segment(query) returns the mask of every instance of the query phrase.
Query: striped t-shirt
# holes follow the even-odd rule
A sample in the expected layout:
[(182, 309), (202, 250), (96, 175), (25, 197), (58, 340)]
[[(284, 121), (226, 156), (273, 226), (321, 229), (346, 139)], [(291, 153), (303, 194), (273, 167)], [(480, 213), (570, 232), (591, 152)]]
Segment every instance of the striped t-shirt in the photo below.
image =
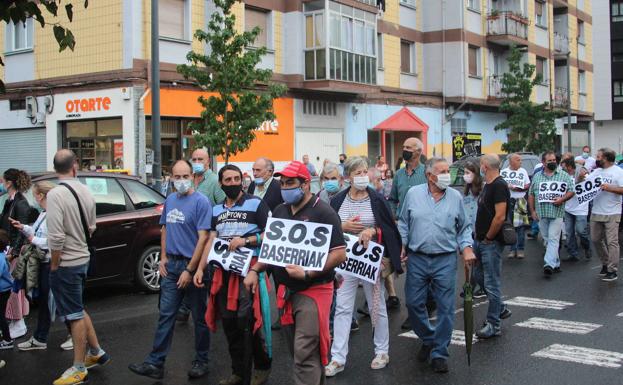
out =
[(373, 211), (371, 205), (371, 200), (369, 196), (361, 200), (355, 200), (350, 197), (350, 194), (347, 194), (338, 212), (338, 214), (342, 222), (344, 222), (354, 217), (359, 217), (359, 223), (368, 228), (375, 227), (376, 223)]

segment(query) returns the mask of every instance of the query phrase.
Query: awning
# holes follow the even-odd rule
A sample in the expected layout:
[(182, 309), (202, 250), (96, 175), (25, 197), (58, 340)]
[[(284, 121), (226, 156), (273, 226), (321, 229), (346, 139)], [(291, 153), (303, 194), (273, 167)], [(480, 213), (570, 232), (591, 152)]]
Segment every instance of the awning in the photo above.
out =
[(374, 130), (385, 131), (404, 131), (423, 132), (427, 132), (429, 126), (407, 108), (403, 107), (402, 109), (374, 127)]

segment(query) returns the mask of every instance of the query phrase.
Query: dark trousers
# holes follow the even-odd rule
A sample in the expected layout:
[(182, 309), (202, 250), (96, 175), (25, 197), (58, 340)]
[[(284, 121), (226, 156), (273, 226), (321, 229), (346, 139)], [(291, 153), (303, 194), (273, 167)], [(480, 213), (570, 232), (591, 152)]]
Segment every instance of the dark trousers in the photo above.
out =
[(2, 331), (3, 339), (6, 341), (12, 341), (10, 334), (9, 326), (8, 322), (6, 318), (6, 313), (7, 303), (11, 294), (11, 290), (9, 290), (4, 292), (0, 293), (0, 330)]
[[(245, 367), (245, 350), (250, 351), (252, 356), (255, 370), (269, 370), (271, 367), (271, 361), (266, 350), (261, 330), (259, 330), (249, 338), (245, 338), (245, 333), (253, 333), (253, 325), (255, 321), (253, 317), (249, 318), (223, 318), (222, 323), (229, 347), (229, 351), (232, 362), (232, 373), (244, 379)], [(248, 342), (249, 346), (245, 346)]]
[(48, 336), (51, 325), (51, 317), (48, 304), (50, 291), (50, 263), (40, 263), (39, 282), (39, 296), (37, 297), (38, 309), (38, 317), (36, 329), (34, 333), (34, 337), (38, 342), (47, 343)]

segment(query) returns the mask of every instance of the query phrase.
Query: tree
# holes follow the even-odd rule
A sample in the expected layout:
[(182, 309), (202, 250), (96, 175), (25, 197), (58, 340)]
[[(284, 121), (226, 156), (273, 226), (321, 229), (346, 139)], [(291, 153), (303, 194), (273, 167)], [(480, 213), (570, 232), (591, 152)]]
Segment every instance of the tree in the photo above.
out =
[(509, 140), (503, 144), (502, 149), (507, 152), (530, 151), (537, 154), (555, 148), (556, 129), (554, 121), (557, 115), (550, 107), (548, 102), (540, 104), (533, 103), (530, 99), (534, 86), (543, 83), (541, 74), (534, 75), (536, 66), (527, 63), (521, 64), (522, 53), (517, 47), (512, 46), (508, 60), (509, 71), (503, 74), (501, 82), (504, 98), (500, 106), (500, 111), (506, 113), (507, 119), (495, 127), (496, 130), (509, 129)]
[[(59, 45), (59, 51), (63, 52), (67, 47), (73, 51), (76, 43), (74, 36), (70, 30), (66, 28), (60, 23), (49, 23), (45, 21), (44, 10), (53, 17), (57, 17), (61, 4), (61, 0), (2, 0), (0, 3), (0, 20), (8, 24), (10, 22), (15, 24), (24, 23), (31, 18), (37, 21), (43, 29), (47, 25), (53, 25), (53, 34)], [(73, 2), (66, 0), (64, 6), (66, 15), (71, 23), (73, 20)], [(5, 92), (5, 87), (3, 81), (0, 78), (0, 92)], [(88, 8), (88, 0), (82, 0), (85, 8)], [(0, 56), (0, 65), (4, 66), (2, 58)]]
[(197, 133), (195, 137), (198, 145), (208, 147), (213, 155), (223, 155), (227, 164), (230, 156), (248, 149), (255, 137), (255, 131), (264, 121), (276, 119), (273, 110), (273, 100), (284, 94), (286, 87), (271, 82), (272, 70), (256, 68), (267, 51), (265, 47), (255, 48), (251, 47), (260, 31), (257, 27), (250, 31), (240, 33), (235, 30), (235, 16), (231, 11), (236, 0), (213, 0), (218, 10), (212, 14), (206, 31), (197, 30), (194, 35), (196, 39), (208, 47), (209, 54), (191, 51), (186, 57), (190, 64), (179, 65), (177, 69), (186, 79), (193, 79), (202, 89), (217, 94), (206, 98), (201, 96), (198, 100), (204, 109), (201, 114), (201, 121), (192, 123), (190, 128)]

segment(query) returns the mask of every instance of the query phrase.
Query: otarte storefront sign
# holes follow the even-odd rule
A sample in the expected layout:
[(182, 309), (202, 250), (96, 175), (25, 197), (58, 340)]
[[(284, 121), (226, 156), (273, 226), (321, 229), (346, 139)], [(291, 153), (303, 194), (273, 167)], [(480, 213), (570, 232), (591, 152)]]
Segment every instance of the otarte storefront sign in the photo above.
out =
[(110, 110), (111, 102), (110, 97), (97, 97), (74, 99), (67, 100), (65, 104), (65, 111), (69, 114), (78, 114), (84, 112), (106, 111)]

